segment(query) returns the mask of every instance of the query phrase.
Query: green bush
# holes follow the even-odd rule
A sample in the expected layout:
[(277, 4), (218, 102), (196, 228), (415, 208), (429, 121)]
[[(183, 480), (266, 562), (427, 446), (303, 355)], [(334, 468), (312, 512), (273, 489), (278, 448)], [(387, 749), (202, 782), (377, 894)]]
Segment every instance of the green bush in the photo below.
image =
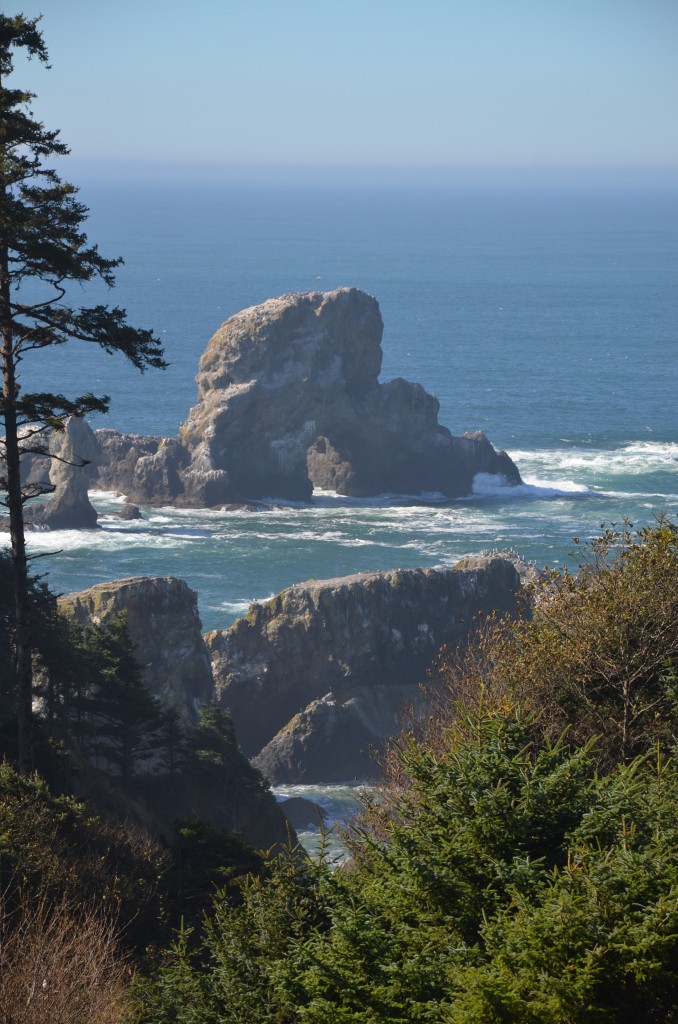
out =
[(448, 684), (443, 712), (419, 737), (405, 736), (393, 747), (384, 789), (355, 824), (349, 837), (352, 862), (338, 871), (290, 857), (270, 861), (267, 877), (241, 883), (239, 902), (218, 896), (202, 938), (181, 934), (158, 976), (138, 991), (138, 1024), (409, 1024), (415, 1022), (454, 1024), (656, 1024), (678, 1020), (678, 758), (664, 757), (674, 749), (676, 659), (678, 648), (676, 530), (663, 519), (654, 530), (609, 532), (592, 544), (580, 575), (554, 574), (538, 585), (533, 620), (493, 624), (461, 668), (448, 657), (440, 663)]
[(605, 530), (599, 538), (580, 546), (579, 573), (550, 571), (532, 586), (532, 617), (493, 622), (463, 659), (444, 650), (439, 660), (436, 683), (443, 685), (447, 701), (441, 712), (444, 725), (459, 698), (474, 706), (480, 689), (493, 704), (509, 706), (518, 703), (537, 712), (539, 734), (553, 738), (567, 728), (571, 739), (582, 743), (597, 735), (601, 756), (609, 763), (631, 760), (658, 741), (673, 742), (678, 724), (678, 532), (674, 520), (662, 516), (655, 527), (634, 531), (630, 524)]
[(530, 741), (532, 722), (514, 711), (482, 714), (449, 736), (449, 749), (442, 757), (411, 743), (401, 745), (399, 756), (410, 787), (393, 797), (376, 834), (368, 816), (352, 837), (352, 868), (333, 873), (324, 865), (299, 864), (292, 858), (272, 863), (268, 879), (244, 883), (239, 907), (218, 899), (202, 944), (191, 953), (185, 938), (177, 944), (157, 982), (143, 996), (139, 1019), (145, 1023), (272, 1022), (403, 1024), (414, 1021), (517, 1022), (669, 1021), (678, 1001), (678, 765), (640, 759), (599, 776), (593, 745), (572, 750), (563, 742), (537, 749)]

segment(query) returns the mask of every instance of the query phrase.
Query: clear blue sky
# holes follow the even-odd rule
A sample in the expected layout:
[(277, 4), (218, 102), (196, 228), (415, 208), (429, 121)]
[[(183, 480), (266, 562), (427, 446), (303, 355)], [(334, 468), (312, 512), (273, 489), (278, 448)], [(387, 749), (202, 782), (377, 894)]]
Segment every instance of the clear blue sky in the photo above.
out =
[(35, 109), (49, 127), (58, 127), (76, 159), (256, 163), (518, 167), (678, 167), (678, 0), (341, 0), (191, 0), (35, 0), (36, 7), (3, 5), (6, 13), (39, 14), (54, 69), (21, 68), (21, 82), (40, 94)]

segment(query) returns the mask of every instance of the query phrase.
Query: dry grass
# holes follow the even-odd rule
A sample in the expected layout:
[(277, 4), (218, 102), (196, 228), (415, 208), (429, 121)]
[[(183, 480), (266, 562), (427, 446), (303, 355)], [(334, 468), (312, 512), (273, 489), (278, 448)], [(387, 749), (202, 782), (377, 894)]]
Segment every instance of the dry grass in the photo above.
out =
[(76, 910), (65, 902), (52, 907), (43, 899), (23, 902), (18, 911), (11, 913), (0, 902), (0, 1024), (120, 1024), (125, 1019), (127, 970), (119, 953), (114, 925), (89, 910)]

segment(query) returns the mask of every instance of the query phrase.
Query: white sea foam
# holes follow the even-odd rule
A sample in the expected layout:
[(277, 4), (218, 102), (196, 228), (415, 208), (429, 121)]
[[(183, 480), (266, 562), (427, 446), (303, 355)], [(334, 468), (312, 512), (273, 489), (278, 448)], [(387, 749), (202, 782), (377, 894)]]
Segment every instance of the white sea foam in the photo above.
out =
[(361, 810), (360, 795), (369, 791), (365, 786), (347, 784), (345, 785), (285, 785), (273, 787), (273, 793), (279, 801), (294, 797), (304, 797), (320, 806), (325, 816), (324, 822), (298, 831), (299, 838), (310, 857), (317, 857), (322, 851), (330, 865), (339, 865), (349, 856), (336, 826), (342, 827)]
[(122, 494), (117, 492), (93, 489), (88, 490), (88, 495), (91, 502), (96, 503), (104, 503), (123, 504), (127, 503), (127, 498)]
[(112, 530), (102, 529), (89, 531), (77, 530), (32, 531), (26, 535), (27, 546), (31, 551), (44, 552), (58, 551), (63, 552), (89, 551), (93, 550), (114, 552), (138, 549), (142, 550), (155, 549), (173, 549), (189, 546), (195, 538), (189, 536), (172, 534), (163, 534), (133, 533), (119, 529)]
[(248, 612), (249, 608), (252, 603), (262, 603), (276, 596), (272, 593), (266, 598), (256, 598), (238, 600), (224, 601), (218, 606), (218, 610), (240, 617)]
[(416, 494), (389, 492), (385, 492), (369, 497), (353, 497), (341, 495), (334, 491), (317, 488), (313, 490), (313, 507), (334, 507), (361, 508), (390, 507), (404, 503), (423, 504), (439, 504), (450, 500), (441, 492), (435, 491), (423, 492)]
[(643, 454), (655, 458), (668, 459), (678, 463), (678, 442), (663, 442), (641, 441), (636, 441), (628, 443), (625, 447), (628, 454)]
[(634, 441), (615, 449), (585, 448), (581, 446), (570, 448), (523, 450), (512, 451), (512, 457), (519, 467), (537, 466), (543, 471), (582, 471), (600, 476), (625, 474), (629, 475), (648, 474), (660, 471), (678, 471), (678, 442)]
[(524, 484), (516, 485), (509, 484), (503, 475), (480, 473), (475, 476), (473, 482), (473, 496), (488, 497), (492, 496), (518, 498), (550, 499), (592, 496), (596, 493), (585, 485), (569, 480), (557, 480), (553, 481), (541, 480), (534, 477), (524, 476)]

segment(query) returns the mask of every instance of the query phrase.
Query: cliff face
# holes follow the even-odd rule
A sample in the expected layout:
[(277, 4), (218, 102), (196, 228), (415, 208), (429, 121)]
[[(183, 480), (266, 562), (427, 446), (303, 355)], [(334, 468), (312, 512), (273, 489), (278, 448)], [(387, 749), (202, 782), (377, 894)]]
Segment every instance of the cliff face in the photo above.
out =
[(136, 647), (135, 657), (143, 669), (143, 679), (145, 687), (166, 706), (175, 708), (187, 724), (197, 721), (200, 706), (212, 700), (214, 691), (209, 655), (202, 636), (196, 596), (184, 581), (176, 578), (135, 577), (98, 584), (87, 590), (59, 598), (59, 607), (83, 623), (90, 621), (103, 623), (119, 612), (126, 611), (129, 636)]
[(329, 292), (287, 295), (245, 310), (226, 321), (211, 339), (199, 364), (197, 401), (175, 441), (98, 431), (101, 453), (98, 485), (123, 491), (132, 501), (151, 504), (171, 503), (199, 507), (271, 497), (309, 500), (314, 486), (357, 497), (385, 493), (414, 494), (435, 491), (451, 498), (471, 493), (475, 473), (501, 474), (511, 483), (521, 482), (518, 470), (506, 454), (495, 450), (483, 434), (454, 437), (437, 421), (439, 402), (418, 385), (398, 379), (380, 385), (382, 322), (377, 300), (352, 287)]
[(402, 707), (410, 703), (416, 712), (424, 710), (420, 686), (440, 645), (457, 645), (466, 639), (476, 617), (494, 610), (515, 612), (521, 580), (512, 561), (498, 557), (476, 560), (471, 566), (459, 569), (419, 569), (369, 573), (293, 586), (268, 602), (251, 605), (248, 615), (227, 630), (207, 634), (219, 703), (231, 711), (241, 745), (272, 781), (334, 781), (374, 774), (368, 748), (396, 732)]
[[(181, 430), (181, 439), (190, 451), (197, 474), (222, 474), (223, 486), (250, 497), (271, 495), (303, 499), (310, 499), (313, 484), (307, 472), (306, 456), (308, 448), (325, 432), (329, 420), (358, 419), (355, 406), (376, 383), (381, 364), (382, 321), (376, 301), (353, 288), (334, 292), (284, 296), (247, 309), (228, 320), (213, 336), (200, 362), (198, 400)], [(211, 486), (216, 488), (218, 477), (211, 477)]]
[[(271, 782), (333, 782), (377, 775), (373, 753), (399, 730), (405, 706), (417, 717), (427, 712), (430, 700), (420, 688), (441, 645), (457, 646), (467, 639), (479, 615), (518, 611), (522, 566), (509, 556), (469, 558), (452, 569), (416, 569), (374, 572), (293, 586), (267, 602), (251, 605), (248, 614), (226, 631), (214, 631), (201, 637), (195, 595), (182, 580), (140, 577), (106, 583), (60, 599), (60, 607), (81, 620), (103, 622), (119, 611), (127, 611), (130, 637), (137, 645), (136, 658), (144, 668), (144, 685), (166, 705), (177, 708), (187, 724), (196, 722), (199, 705), (215, 700), (231, 713), (239, 745)], [(205, 814), (197, 794), (182, 794), (180, 803), (188, 800)], [(241, 809), (239, 817), (252, 831), (256, 818)], [(205, 800), (217, 815), (220, 801), (212, 796)]]
[[(209, 656), (202, 634), (195, 593), (181, 579), (138, 577), (99, 584), (87, 590), (59, 598), (60, 609), (83, 623), (90, 621), (104, 623), (118, 612), (126, 611), (129, 637), (137, 645), (135, 655), (141, 667), (144, 686), (166, 706), (179, 711), (185, 726), (196, 725), (200, 705), (214, 701), (214, 689)], [(169, 827), (176, 819), (197, 817), (216, 827), (241, 832), (252, 845), (266, 849), (295, 839), (275, 799), (234, 743), (226, 765), (214, 766), (208, 761), (188, 772), (179, 770), (172, 776), (163, 773), (158, 767), (133, 779), (134, 793), (149, 807), (151, 818), (163, 827)]]

